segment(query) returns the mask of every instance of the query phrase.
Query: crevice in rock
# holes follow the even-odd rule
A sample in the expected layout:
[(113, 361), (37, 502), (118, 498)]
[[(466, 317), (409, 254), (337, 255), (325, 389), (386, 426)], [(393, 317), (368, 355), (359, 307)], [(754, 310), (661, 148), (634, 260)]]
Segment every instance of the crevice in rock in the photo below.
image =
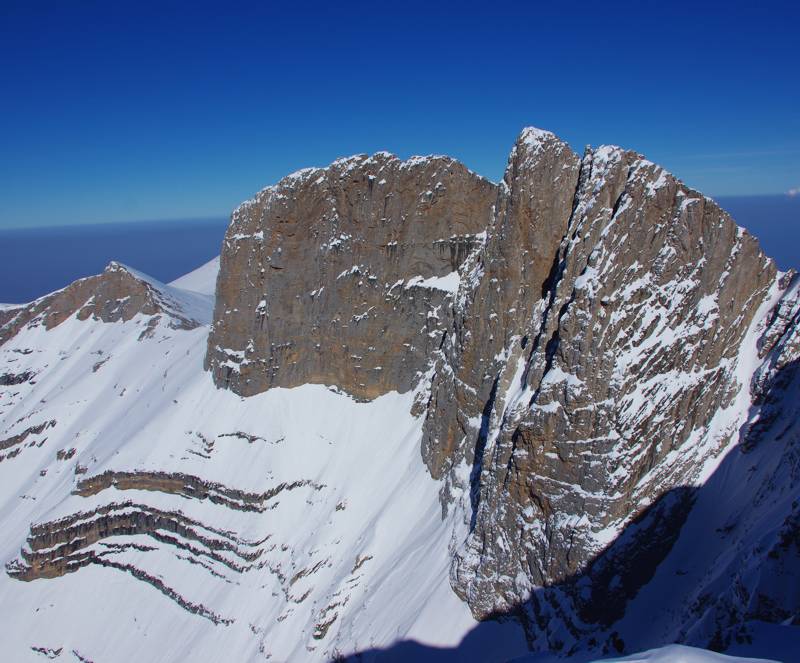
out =
[(481, 475), (483, 468), (483, 459), (490, 428), (491, 417), (495, 404), (500, 377), (499, 374), (493, 382), (489, 397), (486, 402), (482, 411), (481, 426), (476, 443), (472, 469), (470, 475), (470, 498), (472, 510), (470, 522), (470, 533), (474, 530), (476, 524), (481, 495)]

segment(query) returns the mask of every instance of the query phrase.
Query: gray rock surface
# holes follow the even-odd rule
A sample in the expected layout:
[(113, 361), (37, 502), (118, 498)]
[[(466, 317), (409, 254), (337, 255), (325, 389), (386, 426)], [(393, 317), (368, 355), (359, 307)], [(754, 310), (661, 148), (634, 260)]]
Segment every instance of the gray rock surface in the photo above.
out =
[[(447, 157), (356, 156), (288, 176), (236, 209), (223, 244), (213, 318), (212, 297), (165, 284), (118, 264), (22, 307), (0, 307), (0, 343), (5, 365), (0, 378), (8, 421), (0, 446), (2, 468), (38, 462), (31, 487), (51, 485), (81, 499), (63, 511), (46, 508), (31, 523), (20, 553), (6, 564), (7, 576), (35, 583), (93, 567), (114, 568), (147, 583), (182, 608), (221, 627), (237, 628), (213, 582), (251, 590), (239, 574), (263, 571), (278, 580), (271, 597), (292, 607), (269, 616), (260, 599), (242, 602), (254, 607), (247, 633), (259, 639), (261, 654), (280, 629), (294, 646), (322, 657), (365, 646), (343, 607), (361, 616), (384, 575), (407, 581), (415, 610), (421, 576), (449, 584), (478, 619), (511, 617), (522, 624), (531, 650), (604, 655), (678, 641), (722, 650), (748, 640), (752, 624), (798, 624), (800, 564), (800, 280), (794, 272), (780, 274), (752, 238), (715, 204), (640, 155), (617, 147), (587, 148), (582, 157), (551, 133), (529, 127), (515, 141), (502, 183), (493, 184)], [(367, 436), (369, 452), (346, 455), (350, 432), (333, 442), (316, 397), (300, 400), (299, 431), (290, 445), (281, 431), (283, 408), (266, 416), (263, 399), (244, 398), (277, 387), (293, 387), (318, 382), (364, 401), (404, 391), (402, 452), (419, 452), (433, 483), (413, 458), (392, 493), (398, 504), (420, 511), (405, 487), (417, 478), (431, 490), (422, 518), (443, 538), (425, 543), (440, 566), (426, 569), (410, 554), (411, 569), (363, 576), (383, 554), (363, 546), (378, 530), (372, 517), (353, 517), (365, 530), (337, 524), (354, 508), (345, 489), (305, 474), (311, 441), (356, 475), (348, 490), (369, 488), (369, 505), (392, 514), (370, 491), (385, 474), (363, 477), (361, 461), (379, 459), (379, 473), (394, 473), (398, 458), (380, 449), (387, 433), (385, 409)], [(310, 549), (266, 530), (254, 538), (228, 525), (229, 519), (251, 513), (256, 523), (273, 528), (281, 501), (290, 530), (307, 507), (323, 509), (305, 523)], [(138, 554), (159, 552), (173, 549), (205, 579), (173, 589), (170, 566), (142, 566)], [(98, 459), (126, 448), (130, 414), (136, 406), (147, 431), (127, 462), (97, 471)], [(68, 362), (100, 400), (49, 401), (70, 383), (55, 373)], [(402, 527), (417, 523), (403, 514), (380, 521), (381, 548), (408, 545)], [(114, 340), (92, 352), (51, 347), (86, 329), (88, 342), (112, 331)], [(285, 443), (293, 474), (272, 482)], [(111, 352), (126, 333), (145, 342), (126, 344), (127, 362)], [(336, 547), (347, 533), (360, 532), (347, 556)], [(320, 579), (338, 564), (344, 570), (328, 589)], [(15, 514), (21, 498), (35, 507), (37, 496), (12, 492)], [(312, 391), (355, 408), (371, 409), (318, 389)], [(318, 552), (318, 532), (332, 536), (328, 552)], [(111, 402), (123, 404), (120, 418), (102, 412)], [(234, 411), (232, 427), (217, 429), (220, 416)], [(127, 376), (141, 364), (142, 382), (127, 385)], [(174, 425), (183, 405), (191, 427)], [(241, 485), (245, 469), (258, 476), (252, 486)], [(195, 428), (194, 417), (207, 418), (210, 430)], [(394, 607), (398, 585), (384, 585)], [(78, 323), (134, 321), (130, 326)], [(104, 415), (114, 426), (93, 430)], [(360, 581), (363, 600), (349, 599)]]
[(447, 328), (458, 271), (492, 216), (497, 187), (448, 157), (414, 158), (404, 162), (386, 153), (339, 160), (326, 169), (303, 170), (266, 189), (235, 211), (223, 245), (213, 328), (209, 338), (207, 362), (216, 382), (246, 396), (274, 386), (289, 387), (311, 382), (335, 385), (359, 398), (372, 398), (391, 390), (407, 391), (415, 385)]
[[(465, 456), (472, 465), (472, 534), (453, 565), (453, 585), (480, 617), (521, 603), (534, 588), (559, 583), (582, 570), (610, 542), (623, 525), (669, 489), (695, 483), (705, 464), (724, 449), (739, 425), (723, 416), (742, 388), (736, 370), (747, 330), (775, 282), (775, 269), (750, 235), (738, 228), (713, 202), (686, 188), (665, 171), (633, 153), (604, 146), (583, 156), (570, 220), (554, 258), (553, 276), (535, 306), (531, 328), (512, 340), (488, 373), (499, 385), (486, 404), (481, 431), (465, 429)], [(515, 351), (526, 336), (533, 341), (523, 356)], [(437, 424), (443, 418), (435, 412), (428, 415)], [(499, 300), (498, 309), (514, 303)]]
[[(424, 418), (421, 454), (432, 476), (442, 480), (442, 509), (464, 508), (467, 536), (454, 544), (450, 584), (478, 619), (527, 607), (526, 620), (544, 633), (559, 601), (569, 602), (578, 618), (564, 619), (564, 631), (579, 639), (583, 623), (609, 624), (623, 615), (626, 604), (651, 577), (675, 543), (702, 484), (737, 440), (751, 405), (761, 407), (761, 421), (743, 431), (742, 443), (752, 445), (780, 416), (780, 391), (792, 381), (798, 353), (796, 292), (791, 275), (779, 275), (756, 241), (718, 206), (639, 154), (611, 146), (587, 149), (582, 159), (552, 133), (529, 127), (518, 136), (502, 183), (493, 185), (450, 159), (429, 156), (402, 162), (387, 154), (355, 157), (287, 177), (235, 211), (223, 246), (215, 316), (205, 361), (217, 384), (244, 395), (311, 382), (331, 384), (363, 400), (391, 391), (418, 390), (414, 413)], [(561, 589), (543, 598), (536, 593), (550, 587)], [(592, 577), (594, 591), (577, 582)]]

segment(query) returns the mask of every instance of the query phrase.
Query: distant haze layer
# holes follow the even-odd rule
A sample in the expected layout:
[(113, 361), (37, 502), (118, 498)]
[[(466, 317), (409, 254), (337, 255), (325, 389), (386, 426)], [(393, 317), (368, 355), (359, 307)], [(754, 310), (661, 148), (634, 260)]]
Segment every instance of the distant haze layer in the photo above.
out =
[(67, 285), (76, 279), (100, 273), (110, 261), (115, 260), (131, 266), (164, 282), (168, 282), (194, 269), (219, 254), (221, 244), (228, 222), (227, 218), (211, 219), (32, 228), (0, 231), (0, 303), (24, 303)]
[[(113, 259), (129, 265), (167, 283), (218, 255), (228, 219), (214, 219), (127, 223), (23, 229), (0, 231), (0, 303), (25, 303), (68, 284), (76, 279), (98, 273)], [(759, 239), (765, 252), (774, 259), (780, 269), (800, 268), (800, 196), (772, 196), (723, 197), (716, 200), (742, 226)]]

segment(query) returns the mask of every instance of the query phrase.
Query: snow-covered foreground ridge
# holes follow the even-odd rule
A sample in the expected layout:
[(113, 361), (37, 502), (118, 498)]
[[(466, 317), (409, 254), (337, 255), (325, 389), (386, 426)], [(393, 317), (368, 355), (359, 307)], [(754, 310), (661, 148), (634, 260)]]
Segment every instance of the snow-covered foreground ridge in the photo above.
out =
[(779, 274), (752, 239), (713, 204), (644, 158), (617, 148), (599, 148), (579, 158), (550, 133), (526, 129), (513, 149), (504, 183), (495, 186), (447, 158), (356, 157), (290, 176), (236, 210), (219, 258), (167, 286), (120, 263), (23, 307), (0, 309), (0, 522), (2, 526), (0, 651), (4, 660), (330, 660), (334, 659), (502, 661), (535, 651), (533, 661), (567, 656), (585, 661), (677, 642), (786, 661), (800, 612), (800, 458), (797, 435), (798, 283), (792, 274)]
[(107, 323), (73, 317), (47, 331), (41, 325), (19, 334), (2, 346), (4, 369), (32, 376), (2, 394), (3, 424), (25, 438), (3, 440), (2, 485), (3, 560), (10, 564), (0, 583), (6, 614), (2, 627), (4, 660), (36, 659), (35, 649), (72, 651), (91, 660), (263, 660), (320, 660), (354, 648), (388, 644), (405, 635), (451, 644), (472, 624), (468, 609), (450, 592), (447, 581), (449, 533), (442, 523), (436, 484), (425, 472), (418, 454), (420, 422), (409, 414), (413, 394), (389, 394), (370, 403), (358, 403), (343, 393), (317, 385), (271, 391), (247, 400), (213, 387), (202, 366), (208, 328), (173, 329), (165, 319), (151, 328), (149, 317), (140, 314), (125, 322)]
[(608, 663), (740, 663), (763, 663), (765, 659), (759, 659), (732, 657), (694, 648), (677, 645), (671, 645), (665, 647), (615, 659), (607, 659)]

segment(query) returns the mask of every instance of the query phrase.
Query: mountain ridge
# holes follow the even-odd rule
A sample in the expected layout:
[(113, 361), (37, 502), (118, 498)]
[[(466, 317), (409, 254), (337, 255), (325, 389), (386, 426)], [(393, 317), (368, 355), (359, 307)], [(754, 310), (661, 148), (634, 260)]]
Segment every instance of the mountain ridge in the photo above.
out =
[[(145, 606), (169, 604), (190, 638), (154, 658), (215, 657), (233, 643), (241, 661), (268, 657), (320, 660), (373, 651), (412, 636), (436, 644), (456, 644), (478, 620), (495, 617), (512, 650), (594, 655), (677, 642), (726, 649), (754, 636), (756, 621), (782, 623), (799, 613), (798, 597), (782, 592), (777, 577), (798, 577), (796, 505), (797, 431), (792, 418), (800, 309), (796, 275), (778, 272), (753, 238), (716, 205), (637, 153), (605, 145), (578, 155), (550, 132), (529, 128), (519, 134), (502, 183), (494, 184), (446, 156), (400, 160), (386, 152), (347, 158), (284, 178), (235, 209), (221, 250), (214, 298), (209, 294), (215, 261), (167, 286), (114, 262), (106, 271), (0, 316), (0, 350), (8, 378), (1, 405), (0, 473), (27, 467), (12, 479), (0, 515), (12, 531), (0, 595), (39, 606), (42, 584), (78, 588), (80, 578), (125, 577), (139, 599), (127, 609), (111, 594), (119, 619), (81, 607), (127, 643), (118, 658), (127, 659), (143, 641), (125, 630)], [(684, 532), (698, 530), (697, 516), (727, 485), (720, 474), (740, 477), (741, 496), (722, 508), (700, 558), (717, 581), (692, 576), (707, 598), (680, 585), (669, 613), (654, 612), (660, 634), (643, 637), (637, 608), (685, 548)], [(81, 655), (114, 656), (89, 627), (67, 619)], [(71, 637), (57, 624), (36, 623), (46, 637), (27, 646), (54, 650)], [(29, 507), (12, 511), (18, 489), (31, 498)], [(748, 570), (730, 561), (729, 536)], [(762, 469), (747, 473), (748, 456), (762, 459)], [(165, 627), (149, 622), (149, 633), (167, 638)], [(738, 583), (732, 594), (721, 578)]]

